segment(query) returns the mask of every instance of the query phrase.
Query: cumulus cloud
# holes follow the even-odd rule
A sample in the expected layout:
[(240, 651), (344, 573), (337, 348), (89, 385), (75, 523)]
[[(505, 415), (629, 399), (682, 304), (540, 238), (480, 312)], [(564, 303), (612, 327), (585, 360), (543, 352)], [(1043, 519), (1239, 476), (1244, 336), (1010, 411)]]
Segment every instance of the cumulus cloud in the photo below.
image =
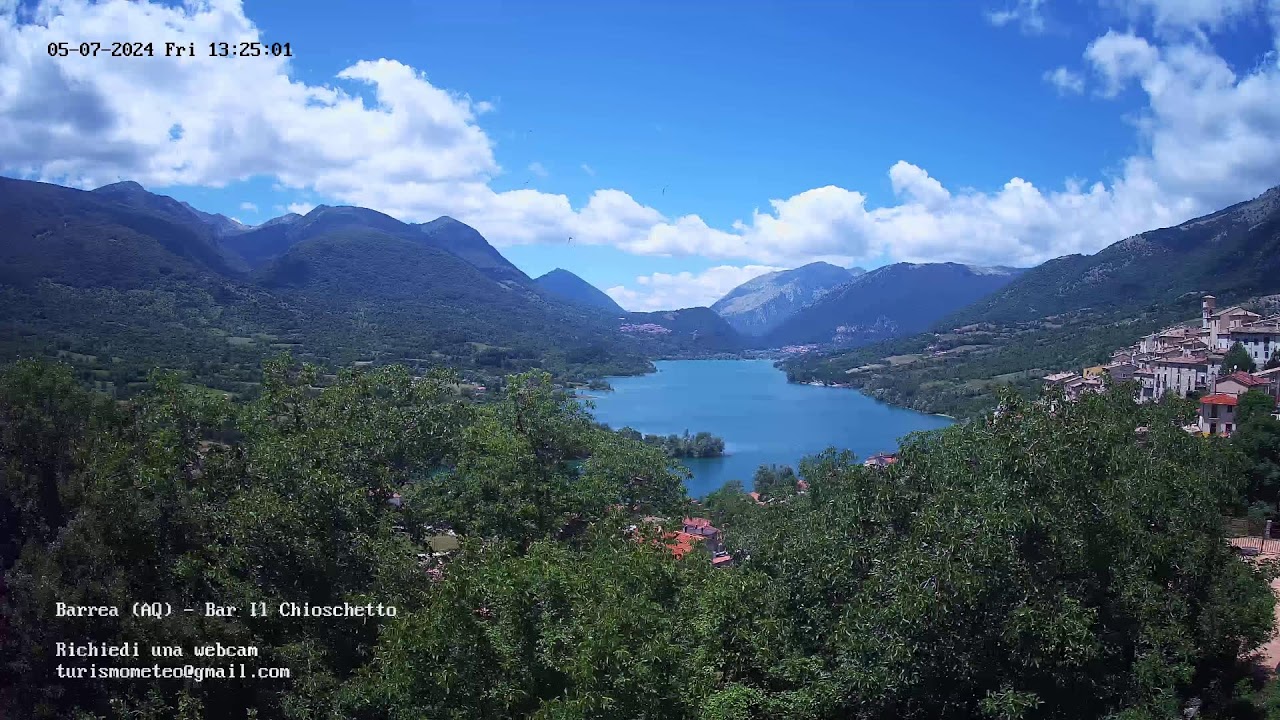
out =
[(529, 164), (528, 169), (530, 173), (540, 178), (544, 178), (548, 177), (549, 173), (545, 167), (539, 162), (534, 162)]
[(1269, 0), (1110, 0), (1111, 4), (1118, 6), (1133, 21), (1150, 20), (1158, 34), (1189, 30), (1197, 32), (1218, 30), (1230, 24), (1254, 16)]
[(724, 265), (710, 268), (700, 273), (681, 272), (673, 274), (659, 273), (635, 277), (635, 287), (617, 286), (607, 289), (606, 293), (627, 310), (636, 312), (703, 306), (708, 306), (742, 283), (769, 272), (775, 272), (784, 268), (771, 266), (753, 265), (739, 267)]
[(992, 25), (999, 27), (1014, 24), (1027, 34), (1038, 34), (1044, 32), (1046, 25), (1045, 17), (1043, 11), (1045, 0), (1016, 0), (1013, 4), (1002, 10), (991, 11), (987, 13), (987, 19)]
[(1044, 80), (1054, 87), (1060, 95), (1080, 94), (1084, 91), (1085, 83), (1083, 76), (1065, 67), (1061, 66), (1051, 71), (1047, 71), (1044, 75)]
[(251, 202), (242, 202), (239, 207), (242, 210), (255, 213), (259, 211), (257, 205)]
[[(577, 206), (566, 196), (528, 188), (496, 193), (489, 183), (503, 171), (479, 119), (496, 106), (435, 85), (421, 70), (387, 58), (355, 61), (324, 85), (296, 80), (287, 58), (259, 58), (256, 64), (209, 58), (135, 58), (136, 62), (47, 57), (46, 44), (71, 38), (115, 36), (128, 27), (125, 39), (206, 43), (228, 37), (256, 39), (260, 34), (237, 0), (164, 5), (126, 0), (56, 0), (0, 13), (0, 171), (87, 188), (126, 177), (151, 186), (220, 186), (262, 175), (285, 190), (297, 213), (314, 207), (302, 197), (370, 207), (416, 223), (447, 214), (473, 225), (498, 246), (533, 243), (610, 245), (634, 254), (703, 256), (721, 261), (729, 268), (793, 266), (827, 256), (858, 264), (879, 259), (1030, 265), (1061, 254), (1095, 251), (1132, 233), (1173, 224), (1252, 196), (1280, 181), (1280, 67), (1273, 58), (1248, 71), (1235, 71), (1200, 37), (1108, 32), (1081, 49), (1090, 84), (1106, 96), (1137, 88), (1146, 102), (1135, 127), (1137, 151), (1099, 178), (1040, 187), (1016, 175), (996, 188), (967, 189), (927, 172), (928, 158), (905, 158), (886, 170), (895, 197), (874, 205), (862, 191), (831, 185), (774, 198), (727, 226), (712, 227), (698, 213), (671, 217), (616, 188), (597, 189)], [(714, 298), (704, 274), (658, 278), (615, 289), (638, 307), (703, 303)], [(1168, 26), (1248, 21), (1250, 12), (1221, 8), (1216, 16), (1192, 0), (1135, 0), (1134, 7)], [(1044, 0), (1020, 0), (991, 14), (992, 23), (1044, 29)], [(1050, 70), (1048, 81), (1073, 93), (1086, 82), (1075, 70)], [(1268, 11), (1280, 27), (1280, 0), (1271, 0)]]
[(285, 209), (288, 213), (292, 213), (300, 215), (305, 215), (315, 208), (315, 204), (309, 203), (290, 203)]

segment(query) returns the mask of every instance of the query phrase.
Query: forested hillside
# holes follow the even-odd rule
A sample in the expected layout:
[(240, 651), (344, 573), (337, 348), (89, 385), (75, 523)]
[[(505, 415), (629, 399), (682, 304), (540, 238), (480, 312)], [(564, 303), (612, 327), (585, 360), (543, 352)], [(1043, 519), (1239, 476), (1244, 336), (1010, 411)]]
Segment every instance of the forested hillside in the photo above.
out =
[(1199, 318), (1201, 295), (1212, 292), (1223, 307), (1280, 292), (1280, 188), (1274, 188), (1259, 197), (1175, 227), (1151, 231), (1118, 242), (1091, 256), (1070, 256), (1052, 260), (1024, 272), (996, 292), (938, 321), (929, 331), (910, 337), (893, 339), (851, 351), (824, 352), (790, 359), (784, 364), (790, 378), (801, 382), (819, 381), (852, 386), (885, 401), (922, 410), (967, 417), (993, 408), (1000, 387), (1010, 386), (1033, 395), (1045, 373), (1104, 362), (1112, 352), (1170, 323)]
[[(0, 371), (0, 613), (0, 716), (20, 718), (349, 719), (591, 717), (841, 719), (1176, 717), (1193, 703), (1204, 717), (1248, 717), (1256, 686), (1242, 657), (1268, 637), (1274, 604), (1265, 573), (1241, 560), (1223, 538), (1222, 512), (1239, 504), (1245, 475), (1230, 445), (1182, 432), (1190, 406), (1135, 403), (1119, 392), (1054, 409), (1009, 398), (998, 417), (906, 439), (895, 465), (875, 471), (834, 450), (800, 465), (809, 490), (761, 506), (729, 487), (695, 510), (684, 499), (678, 469), (662, 450), (600, 428), (544, 376), (512, 377), (499, 401), (481, 406), (463, 401), (447, 373), (415, 381), (403, 368), (347, 373), (318, 391), (316, 370), (280, 359), (266, 365), (261, 396), (244, 404), (184, 387), (175, 376), (157, 374), (144, 392), (122, 403), (84, 391), (68, 368), (26, 361)], [(62, 678), (58, 667), (224, 668), (229, 661), (190, 655), (192, 647), (257, 648), (234, 664), (290, 672), (290, 678), (93, 680)], [(714, 568), (701, 550), (675, 559), (648, 517), (667, 527), (704, 512), (724, 533), (736, 567)], [(241, 608), (233, 617), (177, 612), (162, 618), (136, 617), (128, 610), (136, 601)], [(57, 656), (56, 642), (139, 644), (141, 658)], [(377, 608), (373, 617), (282, 617), (285, 608)], [(88, 617), (56, 612), (58, 604), (119, 608), (120, 616)], [(185, 647), (185, 657), (151, 657), (152, 645)]]
[(140, 388), (147, 372), (158, 366), (182, 371), (191, 382), (246, 396), (258, 391), (261, 359), (284, 349), (331, 369), (357, 363), (401, 362), (420, 370), (445, 364), (480, 382), (497, 382), (507, 373), (542, 367), (561, 380), (581, 381), (602, 375), (644, 372), (651, 357), (712, 352), (738, 347), (732, 331), (678, 320), (680, 313), (665, 322), (676, 330), (656, 339), (623, 331), (624, 320), (614, 313), (569, 302), (543, 291), (471, 228), (448, 217), (416, 227), (366, 208), (319, 206), (304, 216), (290, 215), (251, 229), (126, 182), (87, 192), (46, 184), (0, 178), (0, 353), (4, 357), (41, 356), (71, 361), (83, 381), (122, 397)]

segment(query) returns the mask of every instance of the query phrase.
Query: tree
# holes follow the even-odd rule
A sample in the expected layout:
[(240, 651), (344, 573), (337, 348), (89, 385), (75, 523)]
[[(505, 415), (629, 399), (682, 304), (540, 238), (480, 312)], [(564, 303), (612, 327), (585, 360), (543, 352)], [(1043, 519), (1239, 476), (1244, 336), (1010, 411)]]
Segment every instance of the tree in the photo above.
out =
[(1236, 411), (1236, 430), (1231, 439), (1231, 444), (1244, 455), (1247, 466), (1248, 485), (1245, 489), (1245, 499), (1247, 503), (1266, 503), (1269, 515), (1274, 515), (1277, 503), (1280, 499), (1280, 422), (1274, 416), (1277, 401), (1265, 392), (1251, 390), (1239, 396)]
[(763, 498), (782, 497), (796, 493), (797, 476), (793, 468), (785, 465), (760, 465), (755, 472), (753, 480), (753, 489)]
[(1280, 368), (1280, 348), (1278, 348), (1272, 352), (1264, 367), (1264, 370), (1269, 370), (1277, 368)]
[(1223, 358), (1221, 374), (1226, 375), (1236, 371), (1242, 371), (1251, 373), (1256, 370), (1256, 365), (1245, 348), (1241, 343), (1235, 342), (1231, 347)]

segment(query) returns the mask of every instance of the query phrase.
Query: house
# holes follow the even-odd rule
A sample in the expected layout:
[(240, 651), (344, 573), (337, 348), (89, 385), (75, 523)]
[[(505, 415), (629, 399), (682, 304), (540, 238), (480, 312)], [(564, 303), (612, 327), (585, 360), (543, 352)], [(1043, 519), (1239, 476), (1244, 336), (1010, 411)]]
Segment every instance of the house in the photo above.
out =
[(1149, 369), (1139, 369), (1134, 371), (1133, 375), (1133, 379), (1139, 383), (1140, 389), (1138, 399), (1142, 402), (1153, 401), (1156, 397), (1156, 376), (1154, 371)]
[(1047, 386), (1065, 386), (1065, 384), (1079, 377), (1075, 372), (1063, 372), (1061, 373), (1053, 374), (1043, 377), (1043, 379)]
[(1170, 391), (1180, 397), (1185, 397), (1195, 391), (1212, 387), (1220, 368), (1221, 356), (1213, 355), (1204, 355), (1189, 357), (1168, 357), (1153, 361), (1152, 368), (1155, 374), (1155, 399), (1158, 399)]
[(1265, 320), (1260, 320), (1242, 325), (1231, 330), (1228, 336), (1228, 348), (1238, 342), (1242, 345), (1253, 361), (1259, 367), (1263, 367), (1269, 359), (1273, 351), (1280, 350), (1280, 317), (1273, 317)]
[(1086, 379), (1101, 378), (1105, 373), (1105, 368), (1101, 365), (1096, 366), (1083, 368), (1081, 375)]
[(876, 453), (863, 463), (865, 467), (880, 468), (884, 468), (897, 462), (898, 459), (896, 454)]
[(713, 552), (719, 550), (721, 546), (721, 533), (719, 529), (713, 526), (708, 519), (699, 517), (686, 517), (683, 521), (683, 533), (704, 538), (708, 546)]
[(1280, 367), (1276, 367), (1268, 370), (1261, 370), (1252, 374), (1256, 377), (1264, 379), (1269, 382), (1268, 389), (1271, 395), (1280, 399)]
[(1272, 394), (1270, 390), (1271, 382), (1266, 378), (1241, 371), (1237, 371), (1218, 379), (1214, 387), (1214, 394), (1224, 394), (1234, 396), (1238, 396), (1251, 390), (1257, 390)]
[(1104, 373), (1116, 384), (1132, 380), (1135, 372), (1139, 369), (1138, 366), (1127, 360), (1123, 361), (1114, 361), (1103, 366)]
[(1222, 394), (1215, 394), (1201, 398), (1200, 405), (1199, 427), (1200, 431), (1212, 435), (1229, 435), (1235, 428), (1235, 410), (1237, 403), (1237, 396)]
[(1077, 400), (1084, 394), (1088, 392), (1098, 392), (1102, 390), (1103, 386), (1103, 382), (1095, 377), (1077, 377), (1064, 384), (1065, 394), (1067, 399), (1073, 401)]
[(714, 554), (712, 560), (712, 566), (717, 568), (724, 567), (731, 567), (733, 564), (733, 559), (731, 555), (723, 550)]
[(705, 541), (703, 537), (684, 532), (675, 532), (665, 534), (666, 546), (677, 560), (682, 558), (694, 549), (698, 543)]

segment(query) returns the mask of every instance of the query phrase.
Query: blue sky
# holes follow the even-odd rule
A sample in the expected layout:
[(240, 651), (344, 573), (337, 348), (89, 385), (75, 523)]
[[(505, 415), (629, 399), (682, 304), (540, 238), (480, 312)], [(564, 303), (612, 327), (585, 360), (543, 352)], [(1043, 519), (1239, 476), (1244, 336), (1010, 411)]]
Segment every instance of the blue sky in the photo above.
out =
[[(536, 2), (293, 2), (253, 0), (174, 5), (67, 0), (54, 11), (38, 3), (0, 0), (1, 23), (0, 77), (59, 73), (65, 82), (0, 90), (0, 172), (87, 187), (124, 178), (251, 224), (317, 203), (365, 205), (414, 222), (447, 213), (471, 223), (530, 275), (565, 266), (635, 310), (703, 303), (757, 273), (819, 259), (869, 267), (900, 260), (1029, 265), (1067, 252), (1091, 252), (1135, 232), (1184, 220), (1280, 184), (1280, 72), (1275, 53), (1280, 0), (1005, 0), (1001, 2)], [(76, 41), (111, 32), (126, 20), (137, 41), (245, 39), (292, 43), (291, 62), (243, 58), (173, 60), (39, 57), (50, 38)], [(65, 133), (38, 133), (40, 118), (23, 117), (21, 108), (82, 87), (114, 122), (96, 126), (68, 118)]]

